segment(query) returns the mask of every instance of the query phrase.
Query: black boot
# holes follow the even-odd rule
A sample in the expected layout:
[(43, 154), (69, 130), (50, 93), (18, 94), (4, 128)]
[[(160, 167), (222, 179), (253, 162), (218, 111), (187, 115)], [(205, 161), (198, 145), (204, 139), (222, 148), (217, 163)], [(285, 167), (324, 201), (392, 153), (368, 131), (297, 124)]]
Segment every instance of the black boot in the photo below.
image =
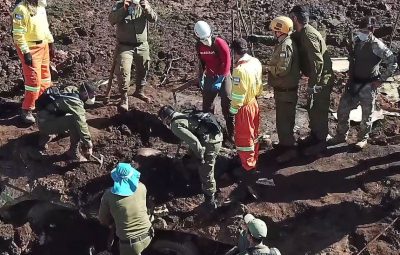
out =
[(210, 195), (206, 194), (204, 194), (205, 201), (203, 202), (203, 206), (208, 210), (213, 210), (217, 209), (218, 206), (217, 205), (215, 197), (215, 193), (214, 193)]

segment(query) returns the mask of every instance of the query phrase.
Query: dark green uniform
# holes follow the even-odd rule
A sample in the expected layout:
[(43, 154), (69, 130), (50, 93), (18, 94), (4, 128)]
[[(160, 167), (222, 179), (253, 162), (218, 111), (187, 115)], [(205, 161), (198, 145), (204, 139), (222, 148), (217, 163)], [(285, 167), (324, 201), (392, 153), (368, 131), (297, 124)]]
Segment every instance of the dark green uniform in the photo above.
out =
[(38, 124), (40, 135), (61, 134), (69, 130), (71, 144), (71, 148), (76, 148), (80, 141), (85, 148), (92, 147), (91, 137), (85, 115), (84, 102), (79, 97), (79, 92), (77, 88), (73, 86), (69, 86), (64, 89), (62, 96), (56, 98), (53, 104), (49, 104), (42, 110), (38, 111)]
[(121, 93), (126, 93), (129, 88), (131, 77), (131, 71), (132, 63), (135, 62), (136, 76), (136, 84), (137, 88), (142, 87), (146, 84), (146, 78), (150, 65), (150, 58), (149, 47), (147, 39), (148, 22), (155, 22), (157, 19), (157, 15), (153, 9), (149, 6), (146, 10), (137, 5), (132, 14), (129, 14), (127, 10), (124, 9), (124, 1), (117, 1), (114, 6), (109, 16), (109, 20), (112, 25), (117, 25), (116, 34), (118, 43), (116, 53), (116, 66), (115, 73), (116, 73)]
[(151, 227), (151, 223), (147, 212), (146, 197), (147, 190), (144, 184), (139, 183), (137, 189), (133, 195), (125, 197), (113, 194), (110, 189), (106, 190), (102, 198), (98, 216), (101, 223), (108, 226), (115, 223), (116, 233), (120, 241), (120, 255), (138, 255), (150, 244), (152, 237), (148, 236), (136, 242), (128, 242), (131, 240), (148, 233)]
[(199, 119), (191, 117), (187, 114), (178, 113), (174, 113), (171, 124), (171, 129), (174, 134), (183, 141), (188, 144), (190, 149), (198, 159), (202, 162), (199, 168), (199, 173), (202, 184), (202, 189), (205, 194), (211, 196), (216, 192), (216, 184), (214, 176), (214, 168), (217, 156), (220, 150), (223, 139), (222, 131), (215, 135), (212, 134), (200, 124)]
[(299, 49), (300, 63), (300, 69), (305, 76), (309, 77), (308, 86), (311, 91), (314, 86), (320, 86), (322, 87), (321, 91), (314, 93), (310, 93), (309, 102), (309, 111), (310, 127), (312, 136), (320, 141), (325, 141), (328, 134), (328, 119), (330, 100), (330, 95), (332, 90), (333, 80), (332, 62), (327, 49), (326, 44), (320, 33), (310, 25), (306, 24), (300, 32), (296, 32), (292, 34), (292, 38), (296, 43)]
[(276, 106), (276, 119), (277, 131), (279, 139), (279, 143), (283, 146), (291, 147), (295, 145), (295, 141), (293, 129), (295, 124), (296, 106), (298, 98), (297, 92), (300, 77), (299, 60), (297, 47), (290, 37), (288, 36), (276, 45), (272, 56), (268, 66), (268, 84), (274, 88), (274, 94)]

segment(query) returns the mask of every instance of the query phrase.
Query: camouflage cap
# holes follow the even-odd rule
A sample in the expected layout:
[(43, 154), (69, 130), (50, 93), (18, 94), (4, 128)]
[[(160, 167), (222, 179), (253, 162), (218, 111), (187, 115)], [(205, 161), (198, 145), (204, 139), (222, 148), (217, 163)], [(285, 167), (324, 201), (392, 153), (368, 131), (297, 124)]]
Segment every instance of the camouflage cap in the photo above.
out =
[(266, 237), (267, 235), (267, 227), (265, 222), (260, 219), (255, 218), (252, 214), (248, 214), (244, 216), (244, 220), (248, 228), (251, 235), (252, 236), (257, 239), (261, 239)]

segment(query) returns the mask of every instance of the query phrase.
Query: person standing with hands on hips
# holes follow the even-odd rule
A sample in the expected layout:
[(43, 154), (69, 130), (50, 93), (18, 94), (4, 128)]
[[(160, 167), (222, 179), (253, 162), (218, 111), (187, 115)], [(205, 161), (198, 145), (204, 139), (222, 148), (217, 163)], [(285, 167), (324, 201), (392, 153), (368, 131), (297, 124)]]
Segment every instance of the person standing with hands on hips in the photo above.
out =
[(157, 21), (157, 15), (150, 5), (147, 0), (121, 0), (116, 2), (109, 16), (109, 20), (112, 25), (117, 25), (116, 31), (117, 45), (115, 61), (116, 67), (115, 71), (117, 78), (121, 95), (119, 105), (120, 110), (125, 111), (129, 111), (128, 92), (131, 79), (131, 71), (132, 63), (135, 63), (136, 75), (135, 81), (136, 85), (136, 89), (133, 95), (138, 98), (148, 103), (152, 100), (144, 94), (144, 88), (146, 84), (147, 75), (150, 65), (150, 58), (147, 29), (148, 23)]

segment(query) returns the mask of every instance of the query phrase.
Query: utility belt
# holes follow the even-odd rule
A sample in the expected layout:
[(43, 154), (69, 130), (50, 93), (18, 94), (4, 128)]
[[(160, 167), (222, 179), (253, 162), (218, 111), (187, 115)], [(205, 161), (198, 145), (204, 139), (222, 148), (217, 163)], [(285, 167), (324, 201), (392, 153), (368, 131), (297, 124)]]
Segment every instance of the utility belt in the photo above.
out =
[(279, 92), (290, 92), (297, 91), (298, 89), (298, 87), (288, 88), (280, 88), (274, 87), (274, 91)]
[(154, 237), (154, 228), (152, 227), (151, 226), (147, 233), (142, 234), (134, 238), (129, 239), (125, 240), (120, 240), (120, 243), (123, 244), (128, 244), (132, 245), (133, 244), (141, 241), (149, 237), (152, 238)]
[(137, 43), (123, 42), (119, 42), (120, 45), (126, 46), (130, 46), (136, 48), (143, 44), (144, 43), (139, 42)]

